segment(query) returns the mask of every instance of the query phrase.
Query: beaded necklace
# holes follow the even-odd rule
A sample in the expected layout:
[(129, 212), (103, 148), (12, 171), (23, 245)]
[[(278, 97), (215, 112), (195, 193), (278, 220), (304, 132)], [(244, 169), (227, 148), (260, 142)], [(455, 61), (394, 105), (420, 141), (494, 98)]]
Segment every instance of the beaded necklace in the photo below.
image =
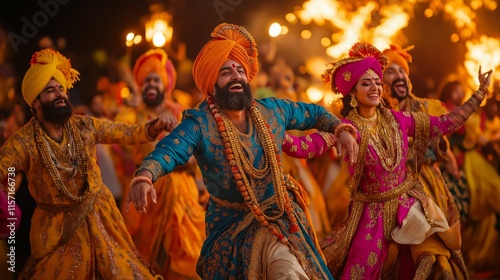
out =
[[(279, 151), (280, 151), (274, 139), (271, 127), (264, 120), (254, 100), (249, 110), (250, 112), (250, 117), (256, 126), (258, 136), (263, 146), (266, 163), (263, 169), (256, 169), (246, 156), (234, 125), (225, 113), (215, 102), (212, 96), (208, 96), (207, 100), (210, 110), (217, 124), (219, 133), (224, 146), (226, 158), (229, 162), (236, 186), (242, 195), (246, 204), (250, 209), (261, 226), (266, 227), (282, 242), (288, 244), (288, 239), (275, 228), (269, 221), (275, 220), (287, 213), (290, 223), (289, 233), (295, 233), (299, 231), (296, 218), (292, 208), (284, 178)], [(260, 205), (254, 193), (250, 179), (260, 179), (269, 174), (269, 170), (271, 173), (276, 202), (280, 211), (276, 216), (271, 217), (265, 214)]]
[[(58, 190), (69, 198), (74, 201), (81, 202), (91, 194), (87, 179), (88, 177), (86, 161), (84, 155), (83, 144), (80, 136), (78, 138), (78, 132), (72, 123), (68, 121), (64, 126), (65, 132), (63, 135), (67, 136), (69, 148), (71, 155), (76, 155), (76, 160), (72, 160), (73, 164), (73, 167), (64, 167), (60, 164), (59, 164), (53, 148), (48, 141), (42, 134), (42, 129), (38, 120), (33, 120), (34, 130), (34, 136), (37, 147), (44, 163), (48, 169), (57, 189)], [(81, 195), (74, 195), (66, 188), (57, 167), (64, 170), (67, 170), (72, 168), (75, 169), (75, 164), (77, 170), (73, 171), (73, 177), (78, 172), (83, 180), (83, 184), (81, 189), (84, 193)], [(71, 148), (71, 143), (75, 144)]]

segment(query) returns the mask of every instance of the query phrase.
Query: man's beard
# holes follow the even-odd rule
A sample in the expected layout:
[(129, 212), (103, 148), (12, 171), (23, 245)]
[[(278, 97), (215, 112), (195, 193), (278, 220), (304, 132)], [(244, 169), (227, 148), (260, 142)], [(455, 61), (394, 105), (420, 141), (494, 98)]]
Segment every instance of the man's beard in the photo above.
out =
[[(246, 83), (238, 81), (228, 82), (224, 88), (220, 88), (216, 83), (215, 88), (215, 92), (214, 99), (222, 109), (231, 110), (243, 110), (249, 108), (252, 104), (253, 100), (254, 100), (251, 92), (250, 85)], [(231, 93), (229, 88), (235, 84), (240, 84), (243, 88), (243, 93)]]
[[(147, 107), (155, 107), (159, 105), (163, 102), (165, 94), (165, 90), (162, 92), (161, 93), (157, 87), (147, 87), (142, 91), (142, 95), (143, 101)], [(150, 99), (146, 96), (148, 95), (147, 92), (152, 88), (154, 88), (157, 92), (156, 96), (154, 99)]]
[[(73, 110), (72, 106), (68, 99), (62, 97), (49, 102), (41, 102), (41, 109), (43, 113), (44, 119), (49, 122), (57, 124), (63, 124), (72, 116)], [(66, 102), (66, 106), (61, 107), (55, 105), (59, 100), (63, 100)]]
[[(406, 79), (401, 78), (399, 79), (394, 79), (391, 85), (391, 95), (399, 101), (405, 100), (409, 93), (409, 89), (408, 84)], [(397, 82), (402, 82), (404, 83), (404, 87), (406, 88), (404, 96), (402, 96), (398, 94), (398, 90), (396, 88), (396, 83), (399, 83)]]

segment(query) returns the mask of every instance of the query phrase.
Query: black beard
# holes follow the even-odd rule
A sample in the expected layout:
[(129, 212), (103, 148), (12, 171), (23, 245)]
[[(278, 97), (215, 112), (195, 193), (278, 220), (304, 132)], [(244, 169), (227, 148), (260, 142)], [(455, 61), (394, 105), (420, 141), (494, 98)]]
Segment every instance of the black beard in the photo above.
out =
[[(220, 88), (216, 83), (215, 88), (215, 92), (214, 99), (222, 109), (231, 110), (242, 110), (250, 108), (254, 100), (251, 92), (250, 85), (246, 83), (238, 81), (228, 82), (224, 88)], [(229, 89), (233, 84), (240, 84), (243, 88), (243, 93), (231, 93)]]
[(154, 87), (157, 91), (157, 95), (155, 99), (148, 99), (147, 97), (147, 93), (146, 93), (150, 88), (154, 88), (152, 87), (148, 87), (144, 89), (142, 93), (143, 102), (144, 102), (146, 106), (151, 107), (155, 107), (159, 105), (163, 102), (165, 94), (165, 90), (162, 92), (160, 92), (158, 88)]
[[(43, 113), (44, 119), (49, 122), (56, 124), (63, 124), (72, 116), (73, 110), (72, 106), (68, 99), (64, 98), (59, 98), (49, 102), (41, 103), (41, 109)], [(55, 103), (61, 99), (66, 101), (66, 106), (62, 107), (55, 107)]]
[[(406, 80), (401, 78), (402, 79), (397, 79), (393, 80), (393, 81), (391, 85), (391, 93), (392, 97), (396, 98), (399, 101), (405, 100), (409, 93), (409, 89), (408, 84)], [(396, 92), (395, 88), (395, 84), (400, 81), (404, 82), (404, 83), (406, 90), (406, 94), (403, 98), (403, 96), (399, 96)]]

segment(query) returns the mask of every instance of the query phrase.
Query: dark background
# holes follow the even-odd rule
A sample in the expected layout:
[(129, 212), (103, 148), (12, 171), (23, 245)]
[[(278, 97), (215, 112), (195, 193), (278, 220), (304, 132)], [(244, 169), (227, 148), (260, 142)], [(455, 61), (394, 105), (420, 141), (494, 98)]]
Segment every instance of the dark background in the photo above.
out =
[[(2, 0), (0, 4), (0, 24), (8, 33), (23, 36), (23, 17), (33, 23), (33, 16), (43, 10), (39, 3), (57, 3), (59, 10), (49, 17), (46, 24), (38, 29), (26, 43), (19, 44), (16, 51), (9, 42), (8, 59), (20, 80), (29, 66), (29, 61), (32, 54), (39, 49), (38, 40), (46, 35), (55, 41), (59, 38), (66, 38), (66, 48), (60, 51), (71, 59), (74, 67), (82, 73), (82, 84), (91, 87), (95, 84), (89, 76), (93, 75), (91, 53), (98, 49), (103, 49), (108, 53), (108, 57), (121, 57), (126, 53), (125, 37), (128, 32), (144, 34), (144, 19), (150, 14), (148, 9), (153, 0), (124, 0), (120, 1), (88, 0), (44, 0), (34, 1)], [(223, 21), (245, 26), (255, 38), (258, 45), (263, 45), (270, 41), (266, 31), (270, 23), (276, 20), (283, 20), (285, 14), (292, 11), (295, 6), (299, 6), (305, 1), (291, 0), (176, 0), (172, 1), (159, 1), (173, 15), (173, 47), (179, 42), (187, 43), (187, 57), (193, 60), (200, 49), (209, 39), (210, 33), (217, 24)], [(423, 16), (424, 9), (428, 6), (428, 2), (418, 2), (408, 26), (403, 31), (409, 45), (416, 45), (412, 52), (411, 77), (416, 94), (422, 96), (436, 90), (441, 80), (462, 65), (466, 50), (464, 40), (452, 44), (448, 38), (456, 29), (451, 21), (444, 18), (442, 13), (428, 19)], [(294, 70), (317, 51), (310, 42), (292, 39), (290, 35), (287, 41), (283, 36), (278, 43), (278, 53), (285, 57)], [(477, 11), (477, 32), (491, 37), (500, 37), (500, 8), (493, 12), (483, 9)], [(220, 16), (213, 5), (217, 1), (236, 4)], [(151, 46), (144, 42), (132, 48), (132, 60)]]

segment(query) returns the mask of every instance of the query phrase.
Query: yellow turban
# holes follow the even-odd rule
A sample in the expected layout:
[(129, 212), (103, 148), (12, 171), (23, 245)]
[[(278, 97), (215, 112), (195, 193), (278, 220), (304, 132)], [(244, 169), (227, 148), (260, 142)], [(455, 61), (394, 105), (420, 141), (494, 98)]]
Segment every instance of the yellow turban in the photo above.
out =
[(27, 71), (22, 82), (22, 91), (23, 97), (29, 106), (30, 108), (33, 102), (52, 78), (56, 80), (64, 88), (64, 92), (73, 87), (74, 82), (79, 81), (79, 72), (72, 68), (70, 62), (71, 61), (57, 51), (50, 49), (44, 49), (33, 54), (30, 67)]
[(177, 73), (174, 67), (172, 61), (168, 57), (166, 53), (163, 49), (153, 49), (146, 52), (139, 57), (135, 63), (133, 71), (135, 80), (138, 86), (142, 87), (144, 80), (149, 73), (154, 72), (159, 75), (165, 86), (166, 91), (170, 92), (174, 89), (177, 77)]
[(254, 39), (248, 31), (243, 27), (231, 24), (223, 23), (215, 28), (211, 35), (212, 39), (204, 46), (194, 61), (193, 70), (193, 77), (197, 86), (205, 95), (209, 95), (212, 91), (216, 83), (220, 69), (225, 62), (229, 59), (236, 61), (244, 68), (246, 76), (249, 83), (255, 77), (258, 71), (258, 53)]
[(410, 74), (408, 62), (412, 63), (412, 56), (406, 51), (408, 51), (414, 48), (414, 46), (410, 46), (404, 49), (399, 46), (394, 44), (390, 44), (390, 48), (383, 51), (383, 54), (387, 56), (388, 57), (390, 62), (388, 63), (395, 63), (401, 66), (405, 71), (408, 76)]

